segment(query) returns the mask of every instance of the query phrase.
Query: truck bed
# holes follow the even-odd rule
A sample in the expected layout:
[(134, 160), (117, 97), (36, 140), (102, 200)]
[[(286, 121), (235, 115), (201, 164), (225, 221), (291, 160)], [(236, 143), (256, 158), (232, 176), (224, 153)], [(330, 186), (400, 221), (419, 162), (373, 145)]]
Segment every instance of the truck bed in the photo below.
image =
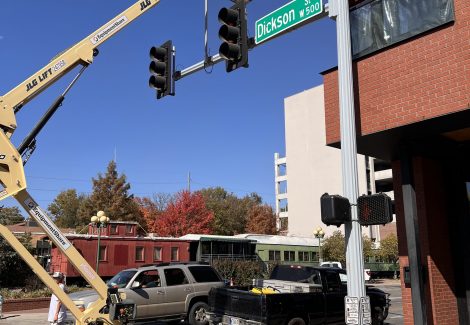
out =
[[(225, 288), (213, 288), (209, 296), (209, 304), (211, 307), (211, 312), (217, 315), (225, 315), (230, 319), (234, 319), (238, 318), (271, 325), (284, 324), (286, 319), (291, 315), (301, 315), (310, 318), (323, 318), (325, 311), (325, 300), (322, 292), (296, 293), (255, 294), (250, 291)], [(226, 323), (237, 323), (230, 321)]]
[(280, 293), (289, 293), (310, 292), (322, 292), (322, 287), (320, 284), (306, 283), (288, 281), (271, 279), (253, 279), (253, 287), (268, 288), (272, 288), (276, 291)]

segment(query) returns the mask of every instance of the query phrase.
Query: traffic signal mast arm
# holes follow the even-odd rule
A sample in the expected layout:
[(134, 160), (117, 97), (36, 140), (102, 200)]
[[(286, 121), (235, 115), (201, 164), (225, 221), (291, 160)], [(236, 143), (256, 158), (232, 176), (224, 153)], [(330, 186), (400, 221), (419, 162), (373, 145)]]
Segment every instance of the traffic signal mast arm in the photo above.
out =
[[(120, 324), (120, 321), (113, 320), (115, 315), (101, 314), (100, 310), (106, 305), (108, 297), (108, 287), (78, 251), (61, 232), (47, 215), (27, 192), (23, 163), (19, 152), (12, 143), (10, 139), (17, 126), (15, 115), (22, 107), (64, 75), (80, 64), (84, 68), (93, 62), (93, 56), (96, 55), (98, 46), (122, 29), (149, 9), (158, 4), (160, 0), (140, 0), (85, 38), (53, 59), (50, 63), (0, 98), (0, 185), (4, 187), (0, 191), (0, 201), (12, 195), (42, 228), (51, 240), (61, 251), (81, 275), (95, 290), (99, 296), (98, 300), (89, 306), (83, 312), (78, 309), (71, 300), (59, 287), (51, 277), (6, 227), (0, 225), (0, 233), (31, 268), (36, 274), (54, 293), (74, 316), (80, 325), (100, 320), (106, 324)], [(115, 296), (114, 301), (122, 302), (120, 298)]]
[(97, 47), (116, 34), (130, 23), (152, 7), (159, 3), (160, 0), (140, 0), (134, 4), (79, 42), (52, 59), (47, 65), (32, 75), (20, 84), (0, 98), (0, 128), (2, 128), (9, 138), (16, 128), (16, 120), (14, 114), (22, 107), (64, 75), (78, 65), (86, 66), (92, 63), (94, 54), (97, 50)]

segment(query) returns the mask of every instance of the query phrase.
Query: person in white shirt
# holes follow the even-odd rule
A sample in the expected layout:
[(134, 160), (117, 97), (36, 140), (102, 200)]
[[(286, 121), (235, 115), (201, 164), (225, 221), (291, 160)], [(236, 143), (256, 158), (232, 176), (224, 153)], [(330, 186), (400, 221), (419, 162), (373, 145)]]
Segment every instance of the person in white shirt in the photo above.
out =
[[(62, 325), (65, 319), (66, 313), (66, 308), (56, 296), (52, 294), (50, 302), (48, 317), (48, 320), (51, 325)], [(59, 272), (54, 272), (52, 276), (56, 281), (60, 288), (65, 292), (64, 275)]]

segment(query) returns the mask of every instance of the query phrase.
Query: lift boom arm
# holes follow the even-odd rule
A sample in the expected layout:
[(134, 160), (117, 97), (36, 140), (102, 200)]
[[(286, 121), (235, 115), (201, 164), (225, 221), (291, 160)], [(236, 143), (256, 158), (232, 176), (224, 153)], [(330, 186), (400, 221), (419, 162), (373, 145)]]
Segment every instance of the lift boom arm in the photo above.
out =
[(96, 30), (91, 34), (73, 46), (52, 59), (47, 65), (0, 98), (0, 128), (2, 128), (9, 138), (16, 128), (16, 120), (13, 114), (65, 74), (78, 65), (87, 65), (93, 63), (93, 54), (97, 47), (117, 33), (142, 14), (157, 4), (161, 0), (140, 0), (133, 5)]
[(4, 186), (0, 193), (0, 201), (12, 195), (39, 225), (43, 228), (55, 245), (59, 248), (87, 282), (96, 290), (99, 296), (98, 300), (82, 313), (52, 279), (42, 267), (6, 227), (0, 225), (0, 233), (46, 285), (52, 290), (77, 320), (77, 324), (88, 324), (98, 319), (108, 324), (119, 323), (115, 321), (110, 321), (109, 316), (99, 312), (106, 303), (108, 288), (104, 282), (83, 257), (60, 231), (46, 214), (26, 191), (26, 180), (21, 156), (10, 140), (12, 134), (16, 128), (15, 113), (23, 106), (68, 72), (78, 65), (86, 66), (92, 63), (94, 54), (98, 46), (122, 29), (146, 11), (158, 4), (160, 0), (140, 0), (85, 38), (53, 59), (50, 63), (0, 98), (0, 185)]

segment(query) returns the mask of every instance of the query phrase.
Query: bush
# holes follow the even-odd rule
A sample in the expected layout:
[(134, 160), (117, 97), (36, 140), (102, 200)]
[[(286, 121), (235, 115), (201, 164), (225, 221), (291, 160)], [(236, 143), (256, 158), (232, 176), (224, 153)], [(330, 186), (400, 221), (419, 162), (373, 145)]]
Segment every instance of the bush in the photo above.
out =
[(260, 263), (256, 261), (244, 261), (222, 260), (213, 261), (212, 265), (219, 273), (223, 278), (228, 280), (232, 279), (233, 283), (238, 286), (248, 286), (252, 284), (252, 279), (259, 278), (263, 278), (264, 268), (264, 264)]
[[(0, 294), (4, 300), (9, 299), (20, 299), (35, 298), (50, 297), (53, 292), (44, 285), (42, 287), (38, 289), (33, 290), (29, 290), (25, 288), (0, 288)], [(74, 285), (70, 286), (67, 286), (67, 293), (70, 293), (88, 289), (88, 288), (79, 287)]]

